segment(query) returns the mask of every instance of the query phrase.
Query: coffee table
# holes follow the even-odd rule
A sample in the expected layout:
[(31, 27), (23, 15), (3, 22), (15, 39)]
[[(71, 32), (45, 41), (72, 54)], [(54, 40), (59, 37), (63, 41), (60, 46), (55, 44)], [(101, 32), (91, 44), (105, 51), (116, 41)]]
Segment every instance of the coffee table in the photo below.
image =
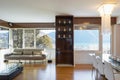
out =
[(0, 71), (0, 80), (11, 80), (16, 76), (23, 71), (23, 65), (22, 67), (21, 63), (10, 63), (6, 64), (6, 65), (4, 69)]

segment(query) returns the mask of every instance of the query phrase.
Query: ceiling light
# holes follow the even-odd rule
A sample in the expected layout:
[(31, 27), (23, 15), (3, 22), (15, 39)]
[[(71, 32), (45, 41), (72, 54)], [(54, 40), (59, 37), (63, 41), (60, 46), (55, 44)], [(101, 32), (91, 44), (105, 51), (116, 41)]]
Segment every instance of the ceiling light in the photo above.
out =
[(111, 4), (106, 3), (108, 4), (104, 4), (99, 7), (98, 10), (100, 14), (101, 18), (101, 33), (104, 34), (111, 34), (111, 14), (115, 5), (116, 4), (110, 3)]

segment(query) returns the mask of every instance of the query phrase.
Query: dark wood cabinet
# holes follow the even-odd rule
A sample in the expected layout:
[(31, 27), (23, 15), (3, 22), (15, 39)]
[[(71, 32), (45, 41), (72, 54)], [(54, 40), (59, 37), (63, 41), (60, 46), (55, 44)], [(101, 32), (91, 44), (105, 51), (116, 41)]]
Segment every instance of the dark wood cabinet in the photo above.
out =
[(66, 66), (66, 64), (70, 65), (74, 65), (74, 54), (73, 51), (74, 53), (73, 46), (73, 39), (74, 41), (73, 35), (74, 37), (73, 33), (74, 29), (73, 31), (73, 16), (56, 16), (56, 65), (62, 64), (63, 66), (65, 64)]

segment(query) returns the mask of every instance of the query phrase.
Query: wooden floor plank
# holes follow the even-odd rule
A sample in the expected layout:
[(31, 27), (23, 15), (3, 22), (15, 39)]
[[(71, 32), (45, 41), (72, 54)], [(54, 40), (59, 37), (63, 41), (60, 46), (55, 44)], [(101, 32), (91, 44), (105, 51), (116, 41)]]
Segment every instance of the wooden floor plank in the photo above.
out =
[[(75, 67), (55, 67), (57, 66), (53, 63), (50, 64), (28, 64), (24, 65), (24, 69), (22, 73), (15, 77), (14, 80), (96, 80), (94, 79), (93, 79), (91, 74), (92, 74), (91, 70), (92, 71), (91, 65), (75, 65)], [(99, 80), (102, 80), (102, 78), (99, 78)]]

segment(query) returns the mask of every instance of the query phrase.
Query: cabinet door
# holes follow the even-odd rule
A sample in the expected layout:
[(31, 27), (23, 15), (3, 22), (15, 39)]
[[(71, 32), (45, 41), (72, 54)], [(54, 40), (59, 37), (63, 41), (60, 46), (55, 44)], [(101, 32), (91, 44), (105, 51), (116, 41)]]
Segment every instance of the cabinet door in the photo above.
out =
[(61, 52), (57, 54), (56, 57), (57, 57), (56, 60), (57, 61), (56, 64), (73, 64), (73, 56), (72, 52)]

